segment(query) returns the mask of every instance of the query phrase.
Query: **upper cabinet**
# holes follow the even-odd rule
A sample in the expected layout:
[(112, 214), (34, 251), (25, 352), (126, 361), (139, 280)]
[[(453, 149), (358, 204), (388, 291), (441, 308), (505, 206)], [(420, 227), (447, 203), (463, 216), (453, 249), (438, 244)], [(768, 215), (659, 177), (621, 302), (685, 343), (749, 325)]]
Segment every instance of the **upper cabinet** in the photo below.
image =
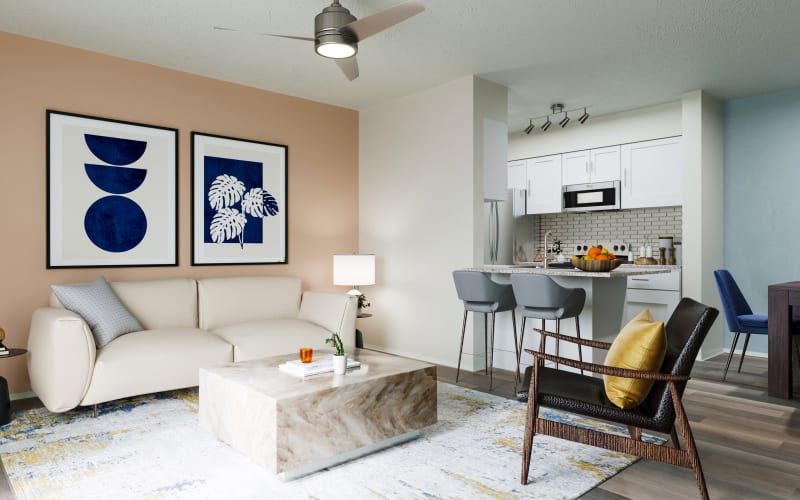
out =
[(485, 201), (504, 201), (507, 197), (507, 189), (506, 185), (507, 179), (506, 170), (508, 143), (508, 131), (507, 124), (496, 120), (483, 119), (483, 163), (484, 191), (483, 196)]
[(527, 188), (526, 160), (516, 160), (508, 162), (508, 167), (507, 188), (512, 190), (512, 216), (517, 217), (524, 216), (527, 212), (526, 208)]
[(562, 154), (562, 181), (563, 185), (582, 184), (620, 180), (620, 145)]
[(682, 205), (682, 161), (683, 155), (681, 137), (668, 138), (622, 145), (621, 150), (622, 180), (621, 209)]
[(562, 154), (533, 158), (526, 160), (526, 188), (527, 192), (526, 203), (526, 214), (556, 213), (561, 212), (562, 204), (561, 194), (562, 176)]

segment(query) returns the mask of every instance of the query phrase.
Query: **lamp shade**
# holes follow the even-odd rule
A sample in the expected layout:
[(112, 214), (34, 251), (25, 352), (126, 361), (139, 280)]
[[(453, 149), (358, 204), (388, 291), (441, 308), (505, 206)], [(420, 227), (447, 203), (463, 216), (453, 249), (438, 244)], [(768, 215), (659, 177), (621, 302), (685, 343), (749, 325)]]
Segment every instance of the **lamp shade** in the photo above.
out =
[(375, 284), (375, 255), (371, 254), (338, 254), (333, 256), (333, 281), (334, 285), (358, 286), (361, 285), (371, 285)]

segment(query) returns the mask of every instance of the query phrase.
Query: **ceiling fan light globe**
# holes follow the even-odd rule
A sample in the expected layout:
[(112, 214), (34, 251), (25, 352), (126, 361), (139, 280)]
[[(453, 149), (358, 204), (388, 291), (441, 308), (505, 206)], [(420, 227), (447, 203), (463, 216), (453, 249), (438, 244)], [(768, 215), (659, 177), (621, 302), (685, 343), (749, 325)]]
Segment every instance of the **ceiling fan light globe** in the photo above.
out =
[(324, 57), (335, 59), (342, 59), (354, 56), (357, 52), (357, 45), (345, 43), (338, 41), (326, 42), (318, 41), (315, 45), (315, 49), (318, 54)]

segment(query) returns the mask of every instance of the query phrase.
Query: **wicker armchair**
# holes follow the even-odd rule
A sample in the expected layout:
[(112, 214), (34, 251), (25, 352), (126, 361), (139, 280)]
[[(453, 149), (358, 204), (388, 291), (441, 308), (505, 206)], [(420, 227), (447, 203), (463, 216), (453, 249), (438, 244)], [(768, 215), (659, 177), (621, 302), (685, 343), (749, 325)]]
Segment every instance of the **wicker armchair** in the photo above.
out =
[[(697, 450), (681, 399), (698, 351), (718, 314), (717, 310), (685, 297), (679, 304), (666, 325), (667, 351), (660, 373), (621, 369), (559, 357), (527, 349), (534, 357), (533, 370), (528, 399), (521, 481), (527, 485), (534, 435), (539, 433), (693, 469), (702, 498), (709, 498)], [(599, 374), (654, 380), (654, 385), (644, 402), (632, 409), (619, 409), (606, 397), (602, 378), (544, 367), (545, 360)], [(614, 435), (539, 418), (539, 406), (545, 406), (621, 424), (628, 427), (631, 437)], [(547, 336), (585, 346), (607, 350), (611, 344), (592, 340), (584, 340), (540, 330), (542, 344)], [(642, 429), (669, 434), (674, 447), (649, 443), (640, 440)], [(684, 449), (679, 443), (678, 434), (683, 441)]]

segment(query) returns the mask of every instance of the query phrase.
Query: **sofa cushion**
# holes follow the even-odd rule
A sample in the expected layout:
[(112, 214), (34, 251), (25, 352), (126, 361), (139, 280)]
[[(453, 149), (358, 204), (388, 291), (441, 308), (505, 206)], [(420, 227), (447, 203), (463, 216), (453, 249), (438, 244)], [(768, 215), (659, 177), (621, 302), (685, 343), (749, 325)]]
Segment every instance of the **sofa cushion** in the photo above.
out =
[(325, 338), (330, 336), (330, 332), (324, 328), (312, 323), (297, 319), (273, 319), (244, 323), (216, 329), (212, 332), (234, 346), (233, 354), (235, 362), (239, 362), (285, 354), (299, 353), (299, 347), (311, 347), (316, 350), (325, 348)]
[(299, 278), (285, 277), (234, 277), (224, 278), (203, 279), (198, 281), (199, 327), (208, 330), (215, 330), (226, 326), (261, 320), (283, 318), (297, 318), (301, 299), (301, 284)]
[(198, 323), (197, 300), (197, 282), (192, 279), (164, 279), (162, 280), (111, 282), (111, 286), (117, 294), (121, 301), (141, 323), (144, 329), (179, 328), (197, 328)]
[(134, 331), (143, 330), (139, 322), (120, 301), (104, 278), (100, 276), (91, 283), (64, 285), (52, 285), (53, 292), (64, 307), (80, 315), (90, 327), (97, 347), (102, 347), (118, 337)]
[(97, 352), (91, 385), (81, 402), (83, 406), (130, 396), (195, 386), (199, 384), (199, 367), (217, 366), (232, 362), (232, 346), (214, 334), (194, 328), (169, 328), (134, 332), (116, 339)]

